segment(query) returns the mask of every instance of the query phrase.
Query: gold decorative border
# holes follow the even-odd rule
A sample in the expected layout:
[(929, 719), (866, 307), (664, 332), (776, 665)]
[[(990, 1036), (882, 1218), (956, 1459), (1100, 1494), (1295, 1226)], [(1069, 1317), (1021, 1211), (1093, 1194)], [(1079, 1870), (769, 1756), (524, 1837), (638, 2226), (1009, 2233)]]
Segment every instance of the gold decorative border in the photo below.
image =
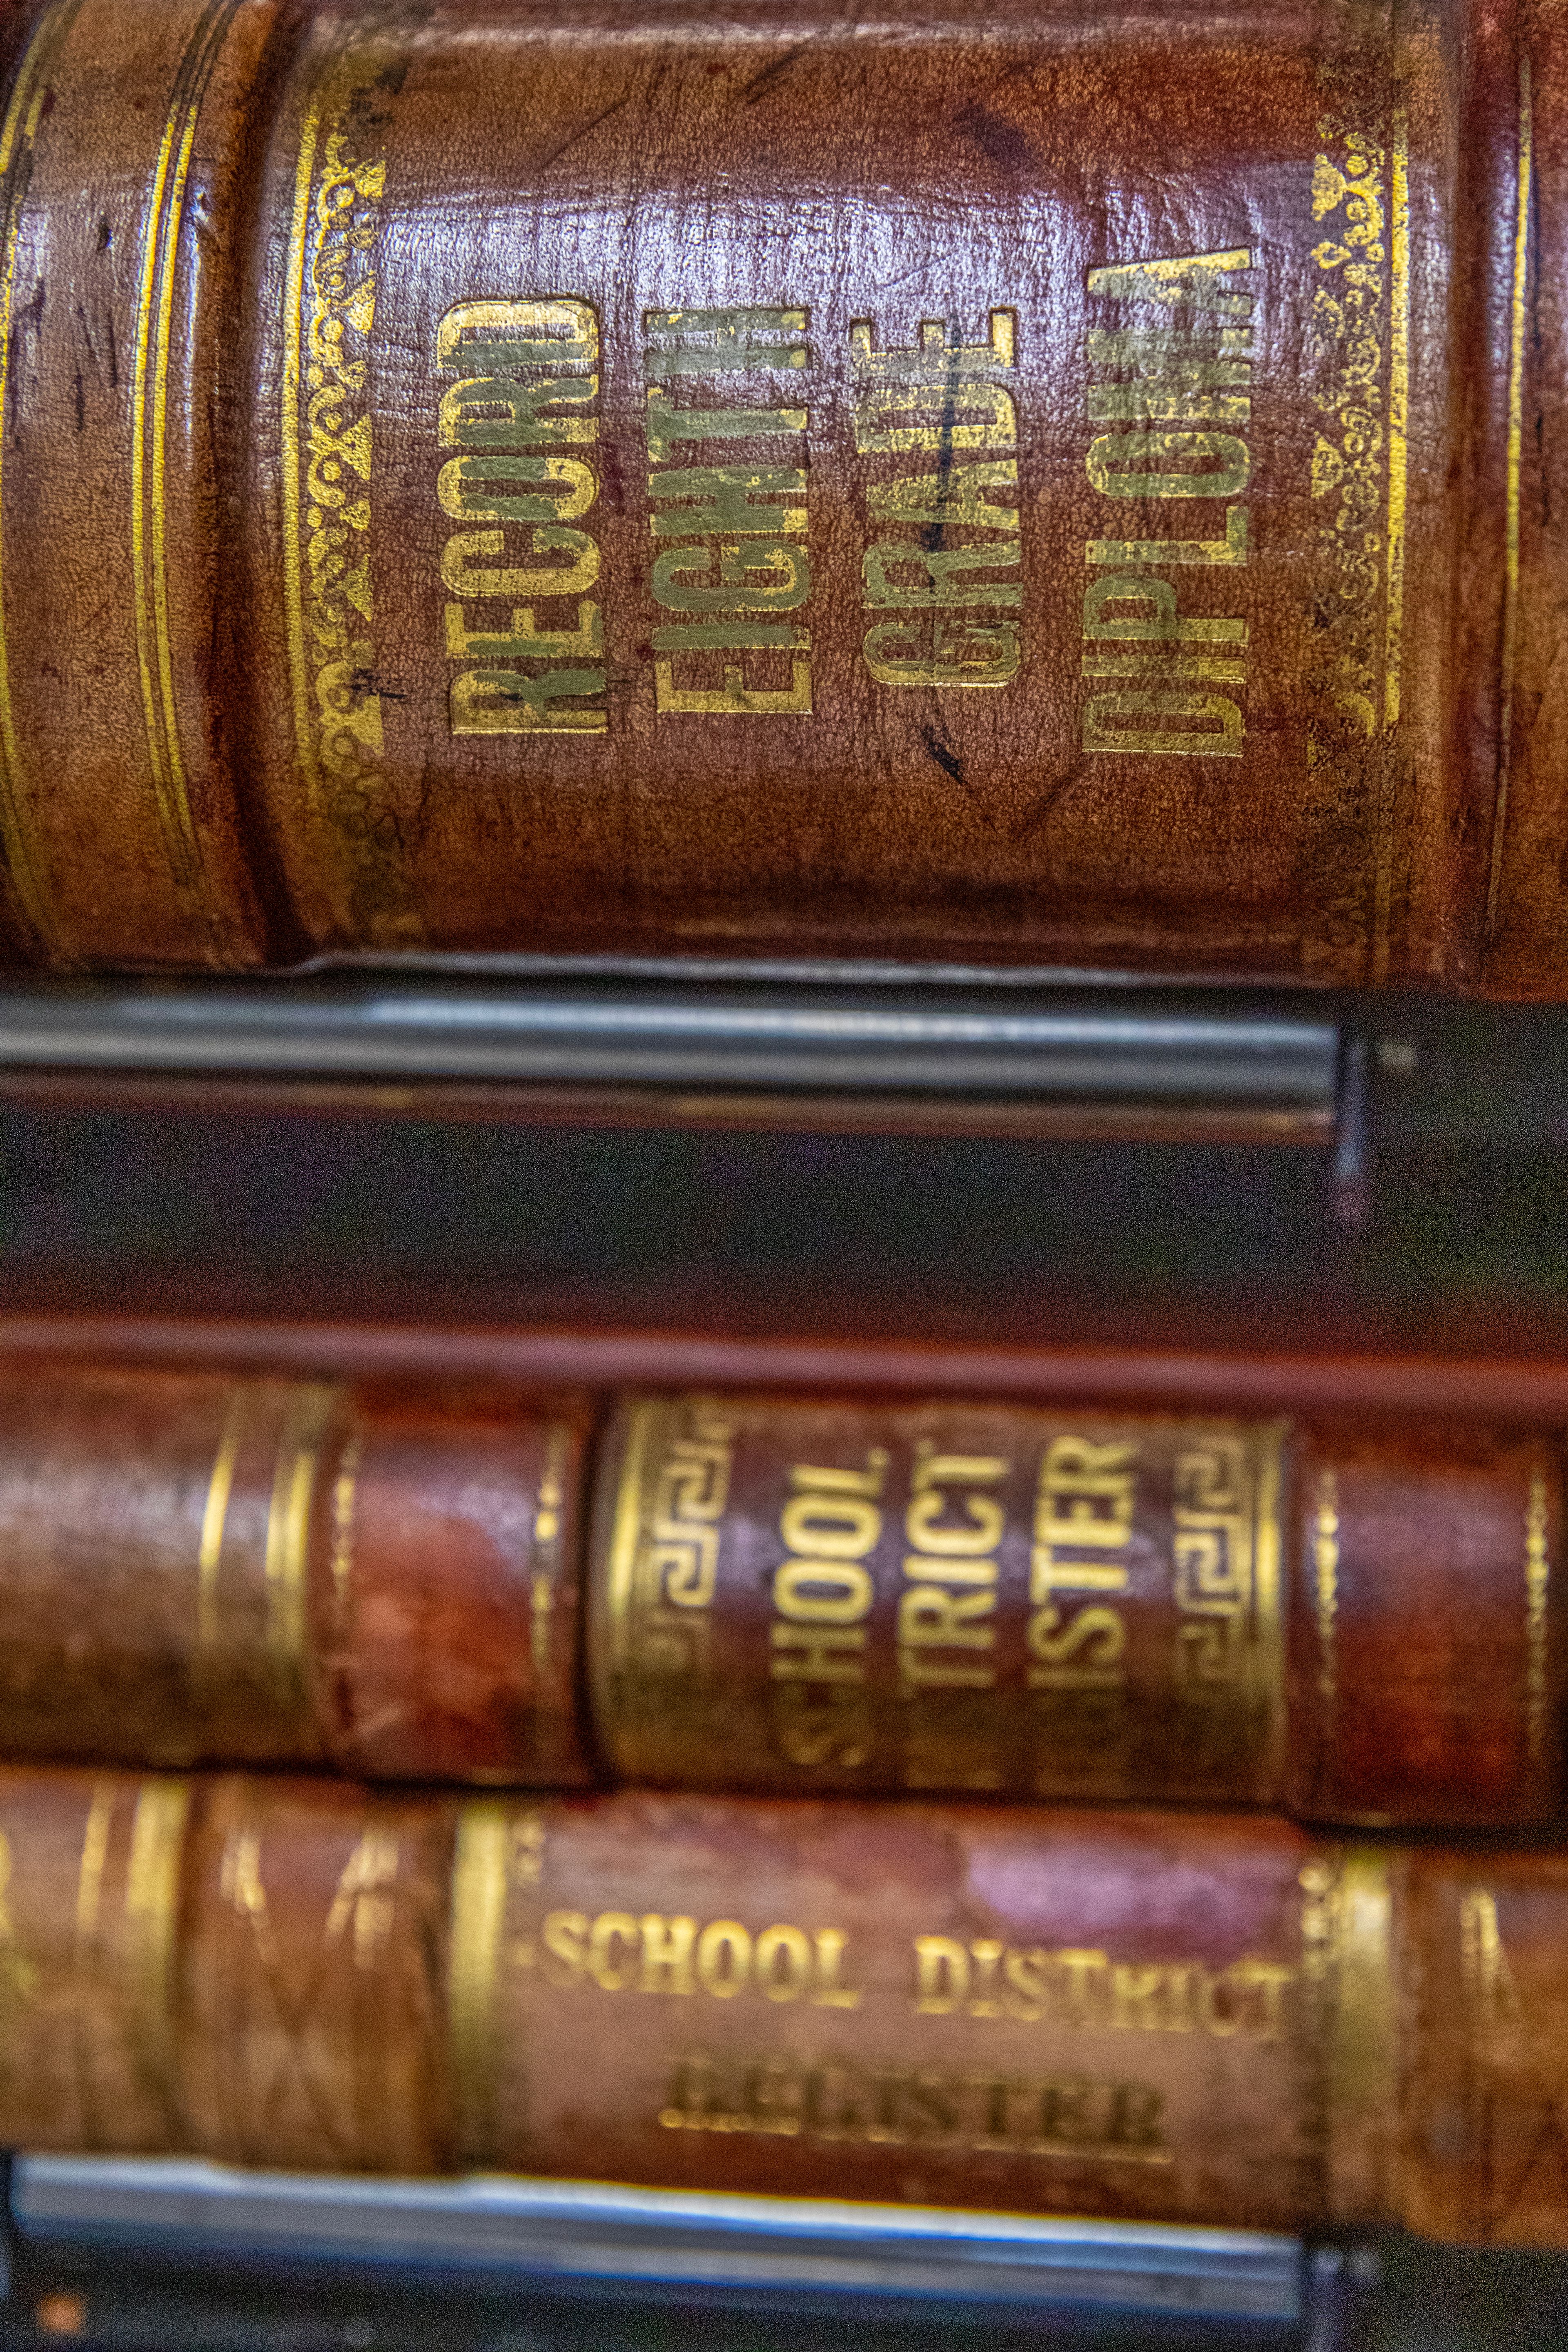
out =
[(1514, 226), (1510, 313), (1510, 349), (1505, 468), (1505, 558), (1497, 793), (1494, 807), (1486, 931), (1489, 940), (1496, 929), (1511, 766), (1511, 740), (1519, 617), (1521, 499), (1525, 338), (1533, 156), (1532, 85), (1529, 55), (1520, 58)]
[(1338, 574), (1339, 610), (1330, 620), (1331, 698), (1342, 715), (1368, 737), (1396, 725), (1400, 714), (1407, 467), (1411, 242), (1406, 116), (1394, 111), (1388, 150), (1363, 129), (1329, 115), (1321, 121), (1312, 179), (1312, 220), (1330, 226), (1310, 256), (1321, 276), (1310, 303), (1310, 341), (1329, 376), (1314, 401), (1321, 420), (1310, 469), (1312, 497), (1334, 501), (1331, 517), (1318, 526), (1319, 548)]
[(399, 825), (384, 771), (382, 697), (376, 684), (370, 560), (373, 415), (366, 395), (377, 284), (374, 265), (386, 170), (374, 84), (391, 50), (330, 59), (306, 107), (300, 135), (285, 280), (284, 345), (280, 413), (285, 601), (298, 767), (313, 833), (340, 880), (343, 919), (353, 945), (417, 946), (422, 936), (405, 871)]
[[(81, 0), (57, 0), (43, 12), (19, 64), (0, 133), (0, 417), (8, 412), (15, 265), (21, 210), (26, 196), (37, 133), (49, 96), (48, 80), (81, 6)], [(0, 840), (16, 900), (43, 950), (56, 961), (64, 960), (62, 931), (52, 880), (20, 793), (22, 761), (15, 723), (5, 625), (5, 550), (0, 529)], [(5, 437), (0, 434), (0, 494), (4, 486)]]
[(184, 219), (190, 164), (199, 110), (241, 0), (207, 0), (179, 63), (159, 146), (144, 232), (132, 392), (132, 506), (133, 593), (139, 674), (154, 798), (176, 892), (201, 916), (220, 955), (225, 941), (207, 895), (200, 840), (191, 808), (175, 696), (168, 593), (165, 482), (171, 328), (179, 245)]

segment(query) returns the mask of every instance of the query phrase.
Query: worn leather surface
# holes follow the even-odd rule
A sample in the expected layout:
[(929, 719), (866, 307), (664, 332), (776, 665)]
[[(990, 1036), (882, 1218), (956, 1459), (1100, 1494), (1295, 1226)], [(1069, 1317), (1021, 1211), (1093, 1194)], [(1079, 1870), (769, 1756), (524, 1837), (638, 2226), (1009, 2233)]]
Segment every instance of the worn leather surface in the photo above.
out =
[(489, 1391), (271, 1381), (83, 1367), (53, 1372), (11, 1364), (0, 1377), (6, 1399), (0, 1482), (5, 1631), (0, 1641), (0, 1742), (9, 1754), (176, 1765), (326, 1763), (374, 1775), (578, 1783), (588, 1775), (577, 1701), (584, 1413)]
[(1287, 2228), (1395, 2221), (1471, 2242), (1561, 2247), (1568, 2239), (1560, 2112), (1568, 1877), (1561, 1854), (1346, 1847), (1259, 1817), (670, 1797), (435, 1799), (283, 1777), (146, 1780), (52, 1769), (0, 1771), (0, 1984), (5, 2031), (0, 2132), (28, 2147), (179, 2150), (247, 2163), (399, 2173), (474, 2167), (661, 2184)]
[[(828, 6), (460, 0), (415, 9), (227, 0), (21, 10), (3, 229), (13, 255), (0, 538), (5, 646), (1, 804), (16, 961), (177, 965), (289, 961), (324, 947), (846, 952), (1450, 983), (1551, 995), (1564, 982), (1560, 736), (1563, 26), (1560, 4), (1321, 7), (1208, 0), (1133, 15), (1106, 0), (900, 3), (853, 22)], [(705, 508), (689, 477), (717, 466), (752, 481)], [(671, 404), (706, 416), (700, 438), (658, 424)], [(504, 396), (465, 408), (454, 387), (484, 379)]]
[(600, 1442), (588, 1402), (492, 1383), (291, 1381), (16, 1359), (0, 1365), (0, 1748), (9, 1755), (152, 1765), (324, 1763), (377, 1779), (578, 1785), (598, 1761), (618, 1779), (702, 1790), (1280, 1805), (1325, 1822), (1528, 1827), (1562, 1819), (1561, 1446), (1539, 1432), (1411, 1414), (1361, 1425), (989, 1402), (673, 1391), (606, 1400)]

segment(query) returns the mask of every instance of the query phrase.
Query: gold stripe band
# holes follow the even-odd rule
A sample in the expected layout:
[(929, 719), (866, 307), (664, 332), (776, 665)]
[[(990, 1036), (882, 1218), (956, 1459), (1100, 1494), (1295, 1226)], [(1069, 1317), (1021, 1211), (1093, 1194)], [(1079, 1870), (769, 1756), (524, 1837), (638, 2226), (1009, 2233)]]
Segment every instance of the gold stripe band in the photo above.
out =
[(1487, 939), (1495, 933), (1499, 908), (1511, 764), (1511, 740), (1519, 616), (1520, 540), (1526, 311), (1528, 286), (1530, 215), (1533, 165), (1532, 88), (1530, 58), (1526, 56), (1520, 60), (1514, 229), (1510, 316), (1510, 357), (1506, 443), (1504, 601), (1500, 670), (1498, 781), (1493, 823), (1487, 914)]
[(227, 1512), (232, 1492), (236, 1465), (247, 1414), (250, 1392), (243, 1387), (237, 1389), (228, 1404), (208, 1485), (198, 1552), (197, 1634), (198, 1664), (211, 1658), (218, 1644), (218, 1585)]
[(458, 2123), (460, 2160), (475, 2166), (493, 2161), (495, 2099), (495, 1991), (507, 1906), (510, 1825), (506, 1808), (490, 1801), (465, 1804), (458, 1818), (452, 1874), (447, 1982), (449, 2042)]
[(267, 1601), (267, 1650), (277, 1676), (291, 1696), (306, 1695), (309, 1649), (308, 1577), (312, 1511), (321, 1445), (336, 1394), (330, 1387), (308, 1387), (293, 1394), (286, 1413), (273, 1476), (265, 1543), (264, 1570)]
[(657, 1402), (646, 1402), (634, 1406), (629, 1414), (616, 1499), (605, 1587), (607, 1637), (603, 1645), (606, 1670), (619, 1675), (630, 1665), (635, 1576), (642, 1520), (645, 1466), (651, 1436), (661, 1409)]
[(1398, 2047), (1394, 1965), (1394, 1888), (1387, 1855), (1373, 1849), (1352, 1849), (1312, 1860), (1302, 1870), (1302, 1969), (1309, 2013), (1322, 2039), (1316, 2055), (1321, 2065), (1328, 2200), (1332, 2216), (1363, 2223), (1386, 2215), (1397, 2127)]
[(300, 407), (303, 394), (301, 339), (308, 228), (320, 130), (321, 97), (313, 94), (301, 126), (288, 251), (284, 311), (284, 358), (280, 403), (285, 601), (295, 724), (296, 752), (310, 806), (319, 799), (321, 781), (310, 702), (310, 681), (305, 652), (301, 568)]
[(134, 1995), (135, 2038), (141, 2060), (171, 2105), (175, 2103), (177, 2087), (174, 2037), (174, 1953), (185, 1833), (190, 1807), (190, 1787), (184, 1780), (149, 1779), (140, 1784), (132, 1821), (123, 1901), (130, 1969)]
[(1256, 1452), (1253, 1564), (1253, 1630), (1252, 1664), (1259, 1734), (1258, 1768), (1269, 1801), (1278, 1801), (1283, 1768), (1287, 1730), (1280, 1511), (1284, 1449), (1289, 1433), (1288, 1423), (1267, 1423), (1258, 1431)]
[(208, 0), (179, 63), (158, 152), (144, 234), (132, 393), (132, 538), (137, 654), (148, 751), (159, 821), (177, 892), (195, 901), (217, 944), (214, 909), (206, 900), (201, 845), (192, 809), (179, 730), (169, 609), (166, 535), (166, 459), (171, 320), (192, 153), (199, 111), (240, 0)]
[[(58, 0), (41, 15), (18, 68), (0, 134), (0, 418), (8, 415), (15, 272), (19, 225), (37, 131), (49, 93), (48, 81), (80, 8), (81, 0)], [(45, 854), (23, 800), (21, 751), (16, 730), (5, 616), (5, 575), (3, 524), (0, 520), (0, 839), (16, 903), (41, 947), (58, 961), (64, 955), (62, 927)], [(4, 488), (5, 436), (0, 434), (0, 499)]]

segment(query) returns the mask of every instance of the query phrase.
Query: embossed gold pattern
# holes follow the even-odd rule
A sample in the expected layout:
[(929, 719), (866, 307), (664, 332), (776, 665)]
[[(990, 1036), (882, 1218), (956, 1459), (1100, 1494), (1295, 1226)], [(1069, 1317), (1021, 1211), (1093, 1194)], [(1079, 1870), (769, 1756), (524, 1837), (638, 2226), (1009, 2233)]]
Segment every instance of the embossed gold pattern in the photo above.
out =
[(680, 1399), (674, 1407), (639, 1406), (633, 1411), (616, 1501), (608, 1584), (610, 1624), (607, 1666), (613, 1674), (658, 1677), (700, 1675), (707, 1658), (710, 1605), (716, 1593), (721, 1528), (728, 1500), (734, 1430), (713, 1400), (699, 1396)]
[[(58, 0), (40, 17), (19, 64), (0, 133), (0, 416), (10, 414), (9, 368), (13, 344), (13, 302), (17, 236), (37, 131), (50, 96), (49, 79), (79, 12), (82, 0)], [(53, 879), (24, 797), (22, 752), (15, 725), (5, 619), (5, 562), (3, 527), (0, 523), (0, 840), (15, 898), (28, 926), (57, 961), (62, 959), (63, 943)], [(4, 488), (5, 436), (0, 435), (0, 494)]]
[(133, 592), (139, 676), (153, 791), (169, 866), (181, 900), (205, 925), (216, 953), (224, 952), (222, 929), (205, 890), (202, 848), (190, 801), (174, 686), (166, 546), (166, 476), (171, 331), (179, 253), (196, 124), (204, 98), (240, 0), (207, 0), (179, 62), (156, 158), (144, 231), (132, 389), (132, 509)]
[(1246, 1430), (1218, 1428), (1195, 1434), (1176, 1456), (1173, 1516), (1173, 1591), (1178, 1622), (1173, 1678), (1183, 1704), (1239, 1711), (1251, 1726), (1249, 1738), (1262, 1786), (1272, 1794), (1284, 1739), (1284, 1681), (1279, 1511), (1285, 1426), (1270, 1423)]
[(370, 554), (373, 425), (368, 387), (376, 285), (374, 262), (385, 176), (374, 83), (386, 58), (364, 51), (331, 60), (311, 96), (301, 126), (286, 278), (281, 428), (285, 595), (298, 765), (318, 858), (336, 879), (344, 929), (363, 944), (407, 947), (421, 937), (404, 865), (402, 842), (383, 766), (383, 699), (376, 685)]
[(1400, 712), (1409, 361), (1410, 216), (1405, 118), (1394, 115), (1391, 151), (1364, 129), (1329, 116), (1321, 121), (1311, 193), (1313, 221), (1325, 228), (1310, 257), (1320, 276), (1310, 307), (1309, 352), (1322, 378), (1314, 398), (1321, 418), (1311, 467), (1311, 496), (1323, 506), (1316, 540), (1334, 586), (1326, 618), (1329, 693), (1342, 717), (1366, 736), (1396, 723)]

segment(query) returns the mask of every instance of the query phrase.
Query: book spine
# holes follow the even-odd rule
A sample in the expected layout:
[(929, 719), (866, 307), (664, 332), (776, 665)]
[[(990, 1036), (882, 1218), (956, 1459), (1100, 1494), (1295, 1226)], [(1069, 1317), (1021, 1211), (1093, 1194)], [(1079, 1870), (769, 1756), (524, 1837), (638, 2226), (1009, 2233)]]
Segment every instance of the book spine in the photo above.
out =
[(699, 1395), (631, 1399), (617, 1411), (602, 1449), (591, 1565), (589, 1662), (598, 1741), (617, 1777), (668, 1785), (791, 1792), (933, 1790), (1076, 1800), (1288, 1804), (1310, 1819), (1527, 1825), (1561, 1811), (1559, 1728), (1565, 1666), (1552, 1581), (1563, 1512), (1560, 1447), (1543, 1436), (1426, 1423), (1381, 1433), (1169, 1416)]
[(21, 15), (0, 182), (0, 253), (10, 439), (0, 471), (0, 572), (10, 584), (0, 663), (0, 822), (16, 954), (52, 962), (230, 963), (343, 947), (858, 953), (1283, 973), (1336, 983), (1436, 978), (1561, 992), (1563, 836), (1552, 628), (1564, 561), (1551, 508), (1564, 360), (1556, 302), (1563, 41), (1552, 9), (1417, 0), (1396, 14), (1253, 7), (1235, 38), (1196, 1), (1131, 20), (1107, 0), (1039, 13), (1009, 0), (982, 27), (961, 0), (890, 8), (869, 33), (816, 0), (791, 18), (645, 16), (621, 0), (281, 9), (268, 0), (38, 0)]
[(570, 1799), (396, 1797), (329, 1780), (140, 1779), (53, 1769), (0, 1771), (1, 1962), (7, 2063), (0, 2081), (0, 2136), (30, 2147), (176, 2151), (279, 2167), (414, 2172), (467, 2167), (710, 2188), (1284, 2228), (1404, 2221), (1460, 2239), (1546, 2246), (1568, 2243), (1559, 2101), (1568, 2003), (1568, 1862), (1562, 1856), (1356, 1849), (1266, 1818), (620, 1796)]
[(581, 1783), (591, 1776), (579, 1727), (580, 1560), (586, 1423), (581, 1408), (535, 1406), (515, 1397), (234, 1380), (213, 1376), (11, 1366), (1, 1372), (0, 1530), (6, 1614), (0, 1651), (0, 1720), (7, 1753), (167, 1764), (325, 1762), (379, 1776)]

